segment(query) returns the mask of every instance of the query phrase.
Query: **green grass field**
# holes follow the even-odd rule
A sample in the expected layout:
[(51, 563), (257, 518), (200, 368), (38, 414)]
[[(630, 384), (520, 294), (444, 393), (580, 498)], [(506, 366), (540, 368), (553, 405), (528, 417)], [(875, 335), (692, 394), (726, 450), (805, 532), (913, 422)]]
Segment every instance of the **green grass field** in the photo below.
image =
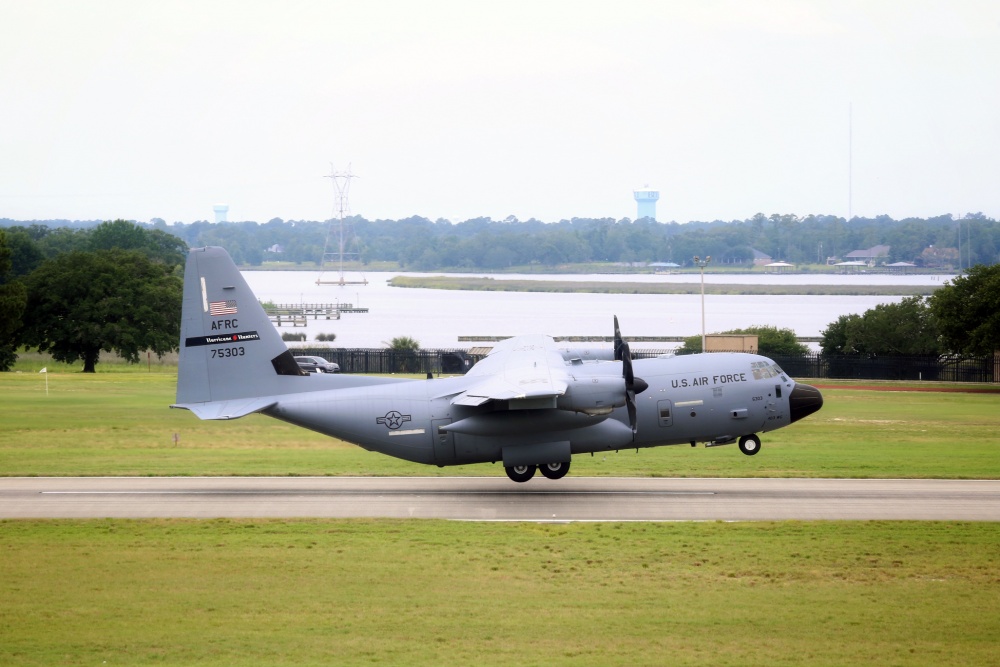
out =
[(996, 640), (1000, 633), (1000, 525), (984, 523), (810, 523), (470, 524), (433, 521), (0, 521), (0, 665), (666, 665), (991, 665), (1000, 661)]
[[(147, 373), (144, 364), (127, 372), (82, 373), (51, 366), (46, 376), (33, 371), (0, 374), (0, 475), (505, 475), (499, 464), (439, 468), (400, 461), (258, 415), (227, 422), (200, 421), (189, 411), (168, 409), (175, 396), (176, 366), (163, 365)], [(999, 478), (1000, 474), (1000, 394), (865, 391), (826, 388), (823, 410), (785, 429), (763, 435), (763, 450), (755, 457), (742, 456), (734, 446), (709, 449), (681, 446), (574, 457), (572, 475), (884, 477)], [(112, 371), (113, 364), (98, 364)]]
[[(1000, 665), (1000, 523), (923, 522), (610, 523), (555, 525), (376, 520), (167, 520), (0, 521), (0, 665), (728, 665)], [(0, 475), (348, 475), (505, 475), (499, 466), (480, 465), (443, 469), (406, 463), (255, 415), (235, 422), (202, 422), (186, 411), (171, 410), (177, 367), (100, 365), (97, 375), (30, 357), (19, 362), (20, 373), (0, 373)], [(670, 447), (574, 459), (573, 475), (905, 477), (1000, 478), (1000, 394), (871, 391), (826, 389), (823, 411), (766, 437), (760, 455), (745, 458), (734, 448)]]

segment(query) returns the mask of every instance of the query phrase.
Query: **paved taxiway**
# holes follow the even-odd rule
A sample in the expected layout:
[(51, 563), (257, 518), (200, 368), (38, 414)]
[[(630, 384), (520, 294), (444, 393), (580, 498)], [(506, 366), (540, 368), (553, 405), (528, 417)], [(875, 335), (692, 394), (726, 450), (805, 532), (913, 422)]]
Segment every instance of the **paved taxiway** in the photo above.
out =
[(503, 477), (479, 478), (190, 477), (174, 478), (0, 478), (0, 518), (301, 517), (373, 517), (527, 521), (734, 520), (860, 520), (883, 519), (1000, 521), (1000, 481), (936, 480), (610, 478), (568, 477), (554, 482), (539, 476), (525, 484), (516, 484)]

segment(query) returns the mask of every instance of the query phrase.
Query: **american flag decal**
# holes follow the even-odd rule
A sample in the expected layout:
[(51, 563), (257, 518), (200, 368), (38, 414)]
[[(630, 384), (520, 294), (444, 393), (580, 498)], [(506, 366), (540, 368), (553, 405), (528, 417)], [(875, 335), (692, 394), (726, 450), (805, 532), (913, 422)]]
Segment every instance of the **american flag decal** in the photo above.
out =
[(235, 300), (228, 300), (224, 301), (220, 301), (210, 302), (209, 307), (210, 316), (232, 315), (237, 313), (237, 304)]

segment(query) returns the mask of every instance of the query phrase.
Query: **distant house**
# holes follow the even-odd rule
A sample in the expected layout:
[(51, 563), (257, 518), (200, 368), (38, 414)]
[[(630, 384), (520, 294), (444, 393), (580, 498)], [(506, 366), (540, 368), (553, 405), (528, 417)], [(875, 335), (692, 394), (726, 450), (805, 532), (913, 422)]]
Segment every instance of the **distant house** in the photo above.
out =
[(762, 266), (770, 264), (774, 261), (772, 257), (755, 249), (751, 248), (753, 255), (753, 264), (756, 266)]
[(864, 262), (870, 266), (874, 266), (879, 259), (885, 259), (889, 256), (890, 246), (886, 245), (877, 245), (865, 250), (856, 250), (849, 253), (844, 256), (844, 260), (850, 262), (859, 261)]
[(283, 246), (279, 244), (274, 244), (266, 249), (266, 252), (278, 254), (284, 252)]
[(958, 261), (959, 257), (957, 248), (953, 247), (936, 247), (932, 245), (922, 251), (921, 255), (915, 259), (915, 263), (919, 266), (930, 268), (954, 268)]

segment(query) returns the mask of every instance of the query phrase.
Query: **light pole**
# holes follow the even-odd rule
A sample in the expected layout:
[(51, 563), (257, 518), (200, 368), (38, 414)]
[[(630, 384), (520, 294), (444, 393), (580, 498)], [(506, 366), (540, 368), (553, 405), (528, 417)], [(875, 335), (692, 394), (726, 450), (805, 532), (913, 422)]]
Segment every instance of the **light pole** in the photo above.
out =
[(704, 270), (712, 258), (708, 256), (702, 261), (699, 256), (695, 256), (693, 259), (695, 265), (700, 268), (701, 278), (701, 313), (702, 335), (701, 341), (702, 345), (702, 352), (706, 352), (706, 338), (705, 315), (705, 303), (704, 299), (705, 295), (704, 288)]

